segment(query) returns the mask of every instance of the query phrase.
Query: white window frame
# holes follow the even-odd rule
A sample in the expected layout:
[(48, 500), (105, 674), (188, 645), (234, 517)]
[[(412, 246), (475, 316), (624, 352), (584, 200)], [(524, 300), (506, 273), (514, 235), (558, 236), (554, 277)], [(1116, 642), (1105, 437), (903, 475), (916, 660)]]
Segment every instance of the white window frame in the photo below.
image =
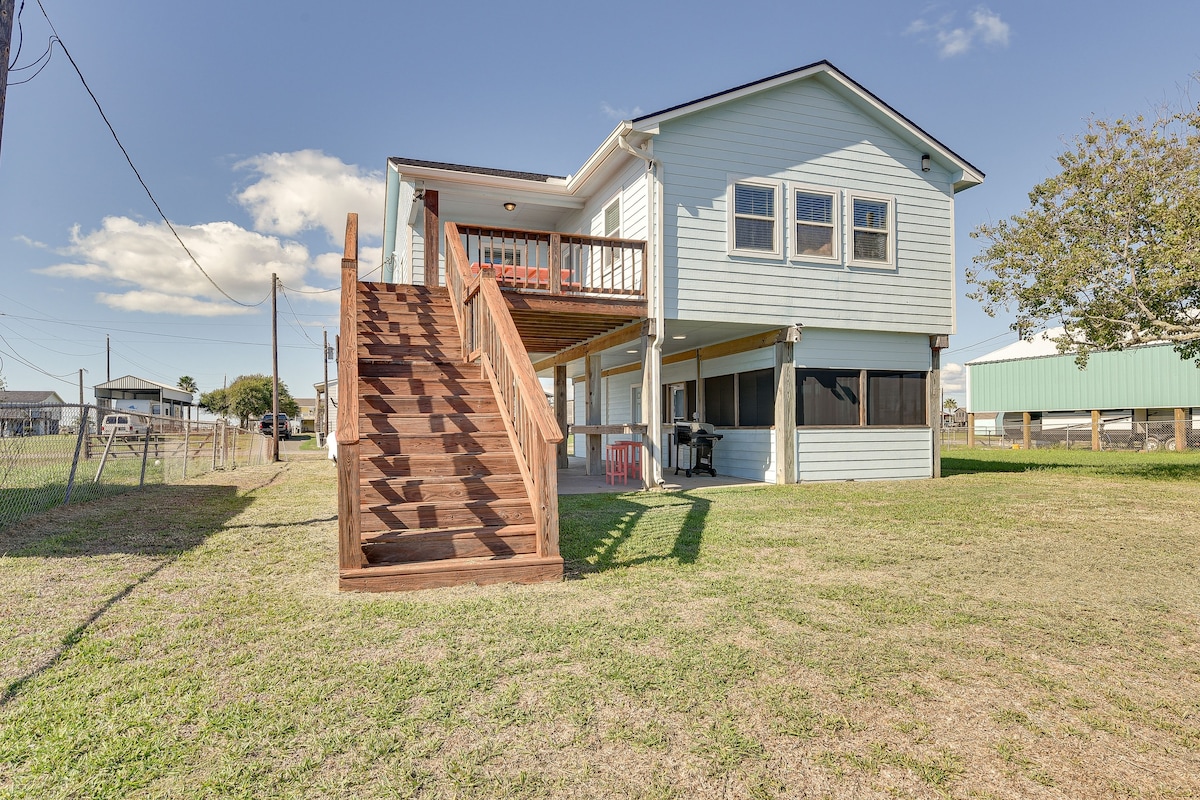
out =
[[(846, 238), (847, 260), (848, 266), (887, 269), (894, 269), (896, 265), (897, 229), (895, 197), (890, 196), (876, 195), (858, 192), (847, 192), (845, 217), (847, 234)], [(885, 229), (871, 228), (856, 228), (854, 224), (854, 203), (857, 200), (886, 203), (889, 224)], [(885, 233), (888, 237), (885, 260), (855, 259), (854, 235), (858, 230), (875, 233)]]
[[(495, 245), (487, 244), (480, 247), (480, 263), (484, 265), (497, 266), (522, 266), (521, 256), (522, 248), (516, 245)], [(500, 261), (494, 261), (497, 257)]]
[[(604, 205), (601, 223), (604, 237), (621, 238), (622, 221), (621, 214), (622, 211), (620, 194)], [(616, 208), (616, 219), (617, 225), (611, 232), (608, 227), (608, 222), (609, 212)]]
[(631, 409), (630, 420), (633, 424), (642, 424), (642, 386), (639, 384), (632, 384), (630, 388)]
[[(839, 189), (800, 183), (791, 183), (788, 187), (788, 197), (789, 201), (788, 214), (789, 258), (793, 260), (812, 261), (841, 264), (842, 260), (843, 228), (843, 192)], [(817, 225), (810, 222), (797, 220), (798, 205), (795, 196), (797, 192), (831, 196), (832, 255), (826, 256), (801, 253), (797, 250), (796, 226), (800, 224)]]
[[(782, 234), (783, 220), (782, 207), (783, 181), (764, 178), (741, 176), (729, 176), (727, 186), (727, 251), (729, 255), (763, 259), (770, 258), (779, 259), (782, 255)], [(745, 185), (771, 189), (774, 194), (773, 237), (773, 245), (771, 250), (736, 248), (736, 215), (735, 193), (737, 185)], [(764, 217), (747, 217), (755, 219), (767, 219)]]

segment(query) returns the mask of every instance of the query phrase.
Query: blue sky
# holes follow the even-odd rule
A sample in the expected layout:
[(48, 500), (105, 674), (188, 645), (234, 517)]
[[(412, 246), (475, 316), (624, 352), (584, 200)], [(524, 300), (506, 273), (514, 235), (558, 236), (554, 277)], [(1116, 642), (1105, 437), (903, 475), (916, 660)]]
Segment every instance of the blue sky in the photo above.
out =
[[(315, 293), (335, 285), (345, 213), (357, 210), (363, 223), (363, 259), (379, 259), (383, 166), (392, 155), (560, 174), (573, 173), (622, 117), (653, 111), (825, 58), (987, 173), (987, 181), (957, 196), (958, 331), (943, 362), (956, 365), (1014, 340), (1006, 319), (991, 319), (966, 297), (962, 271), (978, 248), (967, 234), (979, 223), (1008, 217), (1026, 208), (1028, 189), (1056, 170), (1055, 157), (1090, 117), (1153, 112), (1157, 105), (1180, 102), (1200, 64), (1200, 3), (1168, 0), (1134, 6), (1110, 2), (860, 3), (568, 3), (263, 2), (169, 3), (131, 0), (115, 5), (71, 0), (41, 2), (160, 205), (211, 277), (231, 296), (253, 305), (268, 295), (273, 270), (288, 288), (280, 299), (280, 375), (296, 396), (310, 396), (321, 375), (321, 328), (336, 333), (336, 293)], [(67, 399), (77, 398), (77, 370), (84, 367), (87, 388), (105, 380), (105, 334), (112, 337), (112, 377), (134, 374), (171, 384), (188, 373), (207, 391), (244, 373), (270, 373), (270, 305), (246, 308), (227, 301), (195, 268), (160, 220), (64, 54), (56, 48), (48, 65), (11, 72), (0, 155), (0, 372), (11, 389), (54, 389)], [(17, 68), (36, 62), (52, 32), (35, 0), (28, 0), (20, 17), (24, 38)], [(953, 391), (958, 370), (946, 370)]]

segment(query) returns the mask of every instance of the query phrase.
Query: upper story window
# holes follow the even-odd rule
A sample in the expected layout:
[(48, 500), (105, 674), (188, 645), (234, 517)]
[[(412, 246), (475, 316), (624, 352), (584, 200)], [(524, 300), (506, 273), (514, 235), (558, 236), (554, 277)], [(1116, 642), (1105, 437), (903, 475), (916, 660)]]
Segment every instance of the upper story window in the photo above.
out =
[(852, 233), (850, 264), (858, 266), (894, 266), (895, 234), (895, 206), (894, 199), (853, 195), (850, 198)]
[(604, 214), (604, 237), (620, 237), (621, 220), (620, 213), (620, 201), (619, 198), (606, 207)]
[(812, 260), (838, 261), (840, 257), (840, 193), (834, 190), (793, 185), (792, 223), (791, 257)]
[(780, 201), (780, 182), (757, 179), (743, 179), (731, 182), (729, 192), (729, 249), (732, 254), (755, 256), (781, 256), (779, 215)]

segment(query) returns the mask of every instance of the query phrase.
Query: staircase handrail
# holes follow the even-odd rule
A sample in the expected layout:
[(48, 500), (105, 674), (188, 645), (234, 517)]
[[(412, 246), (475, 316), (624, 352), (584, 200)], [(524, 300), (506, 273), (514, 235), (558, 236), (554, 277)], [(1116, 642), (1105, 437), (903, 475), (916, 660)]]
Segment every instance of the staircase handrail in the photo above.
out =
[(463, 356), (470, 361), (480, 360), (495, 390), (509, 436), (519, 457), (518, 463), (532, 500), (538, 531), (538, 555), (558, 556), (557, 468), (554, 448), (564, 437), (535, 372), (496, 280), (494, 269), (484, 267), (476, 277), (471, 275), (466, 253), (456, 224), (448, 221), (445, 225), (446, 239), (446, 281), (463, 345)]
[(361, 527), (361, 511), (359, 499), (359, 398), (357, 302), (358, 294), (358, 215), (350, 212), (347, 219), (344, 253), (341, 264), (340, 327), (338, 361), (339, 405), (336, 430), (337, 454), (339, 535), (339, 567), (346, 570), (361, 567), (363, 562), (360, 537)]

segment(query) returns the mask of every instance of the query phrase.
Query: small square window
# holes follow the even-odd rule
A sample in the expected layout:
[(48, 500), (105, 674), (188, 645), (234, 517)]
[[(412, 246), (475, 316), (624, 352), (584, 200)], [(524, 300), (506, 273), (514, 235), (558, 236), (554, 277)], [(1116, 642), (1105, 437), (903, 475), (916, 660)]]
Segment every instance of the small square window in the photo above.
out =
[(890, 266), (895, 262), (893, 257), (895, 242), (894, 201), (890, 199), (861, 197), (851, 197), (852, 233), (851, 264), (869, 266)]
[(837, 191), (806, 187), (794, 187), (792, 213), (793, 220), (791, 250), (792, 259), (835, 261), (840, 260), (840, 197)]
[(743, 255), (760, 256), (780, 255), (780, 244), (778, 212), (780, 187), (777, 182), (755, 180), (733, 181), (730, 190), (730, 252)]

